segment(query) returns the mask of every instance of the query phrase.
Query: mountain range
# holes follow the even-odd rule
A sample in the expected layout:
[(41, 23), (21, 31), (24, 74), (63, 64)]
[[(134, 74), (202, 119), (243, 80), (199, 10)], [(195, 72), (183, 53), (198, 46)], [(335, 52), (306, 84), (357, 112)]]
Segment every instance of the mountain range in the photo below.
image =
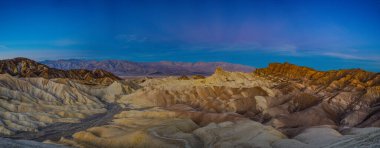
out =
[(261, 147), (265, 148), (334, 147), (380, 147), (380, 74), (357, 69), (321, 71), (288, 63), (271, 63), (268, 67), (257, 69), (253, 72), (231, 72), (219, 67), (208, 77), (193, 76), (141, 77), (134, 79), (122, 79), (106, 71), (78, 69), (74, 70), (61, 70), (24, 58), (0, 60), (0, 147), (130, 147)]
[(82, 80), (88, 83), (109, 83), (115, 80), (119, 80), (121, 79), (108, 71), (96, 69), (92, 70), (80, 69), (62, 70), (48, 67), (48, 66), (26, 58), (13, 58), (15, 59), (0, 60), (0, 74), (4, 74), (4, 73), (8, 74), (12, 76), (25, 77), (40, 77), (49, 79), (56, 78), (67, 78), (77, 80)]
[(231, 71), (247, 72), (251, 72), (255, 70), (255, 68), (248, 66), (236, 64), (227, 63), (223, 62), (198, 62), (194, 63), (180, 62), (169, 62), (165, 61), (159, 62), (134, 62), (122, 60), (105, 60), (101, 61), (91, 60), (84, 60), (73, 59), (69, 60), (41, 61), (41, 63), (54, 68), (67, 70), (74, 69), (86, 69), (90, 70), (101, 69), (111, 72), (119, 76), (159, 76), (182, 75), (211, 75), (217, 67), (221, 67), (226, 70)]

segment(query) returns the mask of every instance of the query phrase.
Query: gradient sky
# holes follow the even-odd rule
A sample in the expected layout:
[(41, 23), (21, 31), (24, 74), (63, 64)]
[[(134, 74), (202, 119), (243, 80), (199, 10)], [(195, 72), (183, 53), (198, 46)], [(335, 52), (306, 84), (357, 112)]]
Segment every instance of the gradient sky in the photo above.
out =
[(320, 70), (325, 70), (345, 68), (360, 68), (376, 72), (380, 72), (380, 0), (334, 1), (330, 0), (326, 1), (321, 0), (313, 1), (306, 0), (272, 1), (241, 1), (237, 0), (221, 1), (213, 1), (179, 0), (175, 1), (153, 0), (147, 1), (85, 0), (0, 0), (0, 58), (27, 57), (37, 60), (78, 58), (93, 59), (122, 59), (136, 61), (183, 61), (187, 62), (206, 61), (221, 61), (244, 64), (259, 67), (266, 67), (269, 62), (288, 62), (311, 67)]

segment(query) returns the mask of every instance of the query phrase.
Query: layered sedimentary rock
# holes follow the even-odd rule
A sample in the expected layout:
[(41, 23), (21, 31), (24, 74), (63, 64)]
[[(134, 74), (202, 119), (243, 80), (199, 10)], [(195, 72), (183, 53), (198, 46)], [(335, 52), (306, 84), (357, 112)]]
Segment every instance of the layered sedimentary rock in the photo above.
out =
[[(278, 90), (282, 93), (277, 94), (279, 100), (283, 100), (279, 106), (271, 108), (266, 113), (273, 117), (271, 124), (275, 127), (280, 128), (292, 128), (327, 124), (332, 125), (353, 127), (354, 126), (362, 127), (373, 126), (380, 126), (379, 114), (380, 92), (380, 74), (376, 73), (368, 72), (358, 69), (331, 71), (321, 72), (305, 67), (298, 66), (287, 63), (282, 64), (278, 63), (270, 64), (268, 68), (256, 69), (255, 74), (271, 81), (275, 85), (271, 90)], [(276, 116), (281, 113), (281, 117)]]
[(40, 77), (48, 79), (57, 78), (67, 78), (76, 80), (80, 80), (85, 83), (92, 84), (109, 84), (117, 80), (121, 79), (109, 72), (102, 70), (97, 69), (92, 71), (83, 69), (65, 70), (61, 70), (49, 67), (45, 65), (41, 64), (29, 59), (23, 58), (16, 58), (14, 59), (4, 60), (0, 60), (0, 74), (8, 74), (13, 76), (24, 77)]
[(0, 74), (0, 135), (13, 135), (19, 132), (37, 132), (39, 128), (44, 127), (50, 124), (61, 122), (71, 123), (80, 122), (80, 120), (89, 116), (106, 112), (107, 103), (112, 103), (119, 95), (129, 93), (134, 89), (126, 84), (122, 84), (122, 82), (115, 82), (109, 86), (97, 85), (99, 86), (87, 85), (66, 79), (23, 78), (13, 77), (7, 74)]
[(7, 75), (0, 75), (0, 105), (1, 127), (0, 133), (4, 135), (11, 135), (21, 131), (37, 131), (37, 128), (45, 126), (50, 123), (59, 122), (79, 122), (79, 119), (92, 114), (101, 113), (106, 111), (101, 101), (97, 98), (81, 92), (74, 88), (49, 80), (41, 78), (29, 78), (21, 79)]

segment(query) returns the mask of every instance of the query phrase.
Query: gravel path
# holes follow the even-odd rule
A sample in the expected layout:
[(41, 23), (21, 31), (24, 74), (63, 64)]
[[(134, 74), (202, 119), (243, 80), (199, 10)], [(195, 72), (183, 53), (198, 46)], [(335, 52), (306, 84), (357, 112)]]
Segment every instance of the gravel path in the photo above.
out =
[(62, 137), (70, 138), (74, 133), (85, 130), (92, 127), (104, 125), (109, 122), (112, 121), (113, 116), (118, 113), (122, 111), (122, 109), (119, 105), (115, 104), (109, 104), (107, 107), (107, 113), (97, 114), (84, 119), (82, 119), (80, 123), (55, 123), (45, 127), (39, 129), (39, 132), (22, 132), (5, 138), (31, 140), (39, 141), (50, 140), (57, 141)]

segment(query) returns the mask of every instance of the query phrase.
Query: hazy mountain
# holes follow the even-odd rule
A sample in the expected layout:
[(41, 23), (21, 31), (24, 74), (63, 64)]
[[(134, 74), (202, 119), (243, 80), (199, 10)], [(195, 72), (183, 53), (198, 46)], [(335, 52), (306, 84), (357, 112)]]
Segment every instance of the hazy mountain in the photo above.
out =
[(40, 61), (44, 64), (55, 68), (68, 70), (69, 69), (87, 69), (91, 70), (96, 69), (102, 69), (113, 73), (120, 76), (133, 76), (154, 75), (158, 76), (179, 75), (211, 75), (217, 67), (221, 67), (226, 70), (231, 71), (248, 72), (252, 72), (255, 68), (248, 66), (241, 65), (222, 62), (198, 62), (196, 63), (178, 62), (133, 62), (121, 60), (106, 60), (102, 61), (88, 60), (58, 60), (56, 61)]

